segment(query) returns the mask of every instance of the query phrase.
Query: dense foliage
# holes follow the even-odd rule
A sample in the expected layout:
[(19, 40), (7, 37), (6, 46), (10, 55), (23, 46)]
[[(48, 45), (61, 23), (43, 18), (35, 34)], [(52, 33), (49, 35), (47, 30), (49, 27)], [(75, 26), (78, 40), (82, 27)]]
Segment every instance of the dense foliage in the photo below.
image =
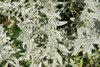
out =
[(48, 0), (3, 0), (5, 1), (0, 1), (0, 67), (100, 67), (100, 44), (100, 30), (99, 25), (100, 27), (100, 4), (99, 0), (71, 0), (67, 1), (55, 0), (56, 1)]

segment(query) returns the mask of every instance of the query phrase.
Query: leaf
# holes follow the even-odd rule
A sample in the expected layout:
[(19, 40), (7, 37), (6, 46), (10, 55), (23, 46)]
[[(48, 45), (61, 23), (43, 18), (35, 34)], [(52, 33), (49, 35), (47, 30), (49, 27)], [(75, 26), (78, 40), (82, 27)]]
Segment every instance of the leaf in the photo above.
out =
[(13, 61), (7, 60), (8, 63), (16, 67), (16, 65)]
[(66, 21), (61, 21), (59, 22), (58, 22), (57, 26), (61, 26), (66, 24), (68, 22)]
[(57, 61), (61, 64), (59, 65), (63, 65), (62, 58), (57, 51), (56, 53), (55, 51), (55, 53)]
[(57, 47), (60, 51), (61, 51), (66, 54), (69, 53), (70, 53), (67, 48), (63, 45), (58, 44), (60, 45)]
[(98, 8), (97, 8), (94, 0), (87, 0), (86, 3), (88, 4), (88, 8), (95, 12), (98, 12)]
[(52, 65), (52, 67), (56, 67), (57, 64), (56, 59), (54, 59)]
[(46, 47), (46, 49), (44, 49), (43, 53), (43, 57), (47, 56), (47, 55), (50, 51), (50, 47)]
[(71, 63), (69, 64), (73, 67), (78, 67), (77, 63), (76, 65), (75, 62), (75, 61), (71, 59), (70, 60)]
[(78, 45), (74, 48), (73, 55), (76, 55), (82, 50), (80, 49), (81, 45)]
[(80, 20), (83, 21), (87, 18), (84, 17), (86, 17), (88, 10), (86, 7), (81, 14), (80, 16)]
[(95, 40), (94, 43), (96, 44), (100, 44), (100, 40)]
[(59, 41), (62, 41), (62, 37), (59, 31), (55, 30), (56, 33), (55, 36)]
[(75, 17), (71, 17), (70, 20), (73, 21), (75, 20)]
[(42, 67), (42, 63), (40, 62), (38, 67)]
[(4, 67), (8, 67), (8, 63), (6, 63)]
[(92, 52), (92, 49), (96, 49), (92, 46), (94, 45), (89, 44), (86, 44), (84, 48), (84, 53), (86, 54), (87, 52), (88, 56), (91, 56)]
[(59, 14), (55, 13), (54, 14), (54, 15), (56, 18), (61, 19), (60, 14), (59, 16), (60, 12)]

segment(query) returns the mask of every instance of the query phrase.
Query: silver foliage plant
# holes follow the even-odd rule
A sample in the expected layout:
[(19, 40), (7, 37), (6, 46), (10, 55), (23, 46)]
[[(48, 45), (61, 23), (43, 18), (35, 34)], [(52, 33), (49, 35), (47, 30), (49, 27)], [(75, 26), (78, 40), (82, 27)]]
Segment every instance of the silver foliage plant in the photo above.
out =
[[(6, 62), (5, 67), (8, 67), (8, 64), (10, 64), (16, 67), (20, 66), (19, 65), (19, 64), (18, 60), (15, 56), (11, 55), (16, 53), (16, 50), (12, 48), (9, 44), (12, 43), (10, 41), (10, 37), (7, 37), (6, 35), (6, 31), (4, 31), (4, 29), (2, 25), (0, 25), (0, 63), (1, 63), (6, 60), (7, 64)], [(14, 63), (15, 61), (15, 65)]]
[[(1, 63), (5, 60), (7, 61), (5, 65), (5, 67), (8, 67), (8, 63), (9, 64), (13, 67), (22, 67), (19, 63), (19, 61), (21, 61), (25, 60), (32, 64), (28, 67), (65, 67), (65, 66), (68, 61), (68, 54), (71, 54), (71, 56), (75, 55), (76, 56), (79, 52), (83, 51), (84, 55), (85, 54), (87, 53), (89, 58), (91, 58), (92, 50), (95, 49), (93, 45), (96, 44), (100, 44), (100, 37), (99, 35), (100, 31), (99, 27), (100, 23), (99, 24), (100, 18), (100, 9), (99, 4), (97, 1), (93, 0), (85, 0), (84, 3), (86, 4), (85, 8), (80, 16), (80, 23), (83, 23), (83, 26), (79, 27), (77, 30), (77, 39), (70, 41), (67, 37), (66, 31), (62, 29), (61, 30), (57, 30), (57, 26), (61, 26), (67, 23), (67, 21), (60, 21), (58, 20), (62, 18), (58, 15), (61, 13), (56, 11), (58, 10), (56, 7), (57, 2), (47, 1), (43, 0), (37, 0), (36, 2), (31, 0), (30, 1), (25, 3), (25, 0), (21, 0), (17, 1), (17, 0), (12, 2), (9, 0), (5, 0), (4, 2), (0, 2), (0, 14), (6, 16), (8, 16), (9, 20), (12, 17), (14, 17), (18, 23), (17, 24), (17, 25), (21, 30), (22, 31), (20, 37), (19, 35), (18, 40), (22, 41), (22, 46), (24, 50), (25, 48), (25, 52), (19, 54), (23, 55), (22, 56), (18, 58), (14, 55), (17, 51), (21, 51), (21, 49), (17, 48), (13, 48), (8, 44), (12, 43), (10, 41), (10, 37), (7, 37), (3, 27), (0, 24), (0, 63)], [(70, 65), (74, 67), (78, 67), (74, 60), (70, 59)], [(70, 51), (70, 50), (73, 46), (74, 48), (75, 49)], [(62, 2), (62, 4), (66, 4), (64, 3)], [(45, 16), (40, 16), (43, 15)]]
[[(74, 46), (76, 46), (74, 49), (75, 49), (73, 54), (75, 55), (80, 51), (82, 50), (84, 53), (85, 55), (87, 53), (89, 57), (91, 57), (92, 51), (93, 48), (95, 51), (95, 47), (94, 49), (93, 44), (99, 44), (100, 42), (100, 37), (99, 32), (100, 34), (100, 27), (99, 29), (100, 22), (99, 24), (100, 18), (99, 20), (100, 15), (99, 11), (100, 11), (99, 3), (97, 1), (91, 0), (88, 0), (84, 1), (86, 5), (85, 8), (82, 13), (80, 17), (80, 21), (83, 21), (80, 23), (84, 23), (85, 24), (81, 27), (77, 29), (78, 37), (79, 38), (74, 41), (74, 43), (75, 41)], [(81, 45), (83, 48), (80, 49)], [(78, 44), (80, 46), (77, 47)]]

